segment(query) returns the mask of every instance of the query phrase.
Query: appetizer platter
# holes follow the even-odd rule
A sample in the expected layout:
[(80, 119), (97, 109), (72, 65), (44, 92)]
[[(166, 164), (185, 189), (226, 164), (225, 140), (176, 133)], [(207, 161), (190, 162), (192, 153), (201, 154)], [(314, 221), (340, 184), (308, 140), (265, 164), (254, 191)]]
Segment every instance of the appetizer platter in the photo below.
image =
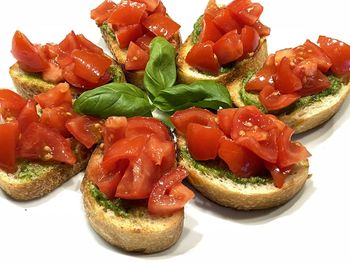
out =
[(342, 262), (350, 260), (346, 241), (350, 235), (348, 205), (350, 198), (347, 159), (347, 137), (350, 131), (350, 41), (345, 0), (334, 0), (331, 5), (317, 1), (302, 1), (202, 0), (185, 2), (165, 0), (116, 0), (72, 1), (69, 6), (56, 1), (33, 1), (0, 3), (0, 9), (6, 11), (2, 17), (0, 56), (0, 245), (4, 262), (45, 262), (115, 260), (134, 262), (161, 260), (236, 260), (242, 262), (287, 262), (324, 260)]

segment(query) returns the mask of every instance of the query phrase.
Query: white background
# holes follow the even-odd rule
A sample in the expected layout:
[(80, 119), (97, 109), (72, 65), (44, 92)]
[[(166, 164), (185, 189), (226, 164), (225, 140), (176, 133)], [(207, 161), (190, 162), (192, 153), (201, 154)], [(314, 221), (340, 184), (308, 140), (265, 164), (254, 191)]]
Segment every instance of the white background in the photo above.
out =
[[(186, 208), (186, 215), (184, 231), (178, 243), (167, 251), (152, 255), (128, 254), (112, 247), (95, 234), (88, 224), (84, 213), (79, 186), (83, 174), (77, 176), (52, 193), (42, 199), (30, 202), (15, 202), (10, 199), (0, 190), (0, 262), (132, 262), (164, 260), (171, 262), (182, 262), (186, 260), (245, 262), (350, 262), (349, 248), (350, 240), (349, 216), (350, 186), (349, 159), (350, 110), (348, 98), (339, 112), (331, 120), (321, 127), (298, 137), (307, 147), (313, 155), (310, 160), (312, 177), (298, 195), (284, 206), (274, 209), (256, 212), (241, 212), (221, 207), (205, 199), (199, 194)], [(16, 29), (22, 30), (34, 43), (59, 42), (72, 28), (77, 33), (83, 33), (87, 38), (104, 47), (99, 31), (89, 16), (90, 10), (99, 4), (101, 0), (87, 1), (82, 0), (62, 1), (6, 1), (2, 0), (0, 6), (0, 87), (13, 88), (7, 69), (15, 62), (10, 52), (12, 37)], [(268, 41), (270, 52), (301, 44), (308, 38), (315, 42), (319, 34), (331, 36), (350, 43), (349, 1), (343, 0), (324, 1), (312, 0), (306, 1), (294, 0), (260, 0), (265, 8), (261, 21), (271, 27), (272, 31)], [(203, 11), (207, 0), (164, 0), (170, 15), (182, 25), (181, 32), (184, 39), (189, 34), (196, 19)]]

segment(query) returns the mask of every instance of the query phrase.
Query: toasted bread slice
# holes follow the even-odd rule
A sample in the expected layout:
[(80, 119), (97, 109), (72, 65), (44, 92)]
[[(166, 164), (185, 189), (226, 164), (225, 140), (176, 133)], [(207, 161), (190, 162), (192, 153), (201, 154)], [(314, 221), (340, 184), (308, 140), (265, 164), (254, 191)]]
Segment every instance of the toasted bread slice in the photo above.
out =
[(177, 58), (178, 82), (188, 84), (198, 80), (212, 80), (220, 83), (225, 85), (236, 79), (246, 75), (250, 71), (256, 71), (262, 67), (267, 57), (267, 43), (266, 38), (261, 38), (259, 45), (254, 53), (249, 54), (249, 56), (245, 59), (236, 63), (232, 69), (218, 75), (217, 76), (203, 73), (191, 67), (185, 60), (188, 53), (193, 46), (192, 33), (187, 39), (180, 49)]
[[(105, 23), (100, 28), (103, 37), (109, 49), (118, 63), (123, 67), (126, 78), (128, 82), (133, 84), (138, 87), (143, 88), (144, 86), (143, 80), (144, 78), (144, 70), (134, 71), (129, 71), (125, 70), (124, 66), (126, 61), (127, 55), (127, 49), (120, 49), (119, 45), (111, 28)], [(181, 44), (181, 37), (178, 31), (173, 37), (170, 42), (175, 47), (177, 51)]]
[(88, 162), (91, 152), (82, 145), (74, 140), (74, 151), (77, 157), (77, 161), (76, 164), (72, 165), (57, 163), (52, 163), (32, 161), (19, 161), (17, 171), (13, 174), (8, 174), (0, 169), (0, 186), (8, 195), (14, 199), (23, 201), (30, 200), (41, 197), (51, 192), (78, 173), (83, 170), (84, 170)]
[[(290, 112), (278, 114), (278, 118), (281, 120), (294, 130), (296, 135), (297, 134), (304, 132), (320, 125), (330, 119), (339, 109), (345, 100), (350, 90), (350, 83), (346, 81), (346, 84), (343, 83), (340, 89), (334, 94), (323, 97), (316, 101), (308, 104), (304, 106), (301, 106)], [(246, 105), (241, 97), (240, 91), (243, 87), (244, 80), (238, 79), (228, 85), (227, 85), (231, 98), (234, 104), (238, 107), (242, 107)]]
[(146, 206), (142, 205), (137, 205), (128, 207), (126, 216), (121, 215), (101, 204), (92, 193), (91, 187), (95, 187), (90, 179), (92, 175), (89, 166), (92, 163), (98, 161), (103, 157), (101, 148), (97, 148), (92, 155), (87, 168), (86, 173), (81, 185), (81, 190), (83, 194), (84, 205), (87, 217), (93, 229), (104, 239), (111, 244), (127, 251), (146, 253), (155, 253), (166, 249), (173, 245), (179, 238), (182, 232), (184, 220), (184, 208), (170, 216), (164, 217), (153, 216), (149, 214)]
[[(9, 72), (15, 86), (19, 94), (26, 98), (30, 98), (38, 94), (46, 92), (57, 84), (51, 83), (43, 80), (40, 73), (29, 73), (24, 71), (20, 68), (18, 63), (16, 63), (10, 67)], [(119, 65), (114, 63), (110, 68), (110, 72), (112, 76), (114, 82), (125, 82), (125, 78), (124, 74)], [(71, 87), (72, 96), (75, 98), (79, 96), (79, 95), (86, 90)]]
[(303, 186), (308, 178), (308, 161), (303, 161), (293, 166), (291, 174), (287, 178), (282, 188), (275, 187), (272, 180), (266, 181), (260, 181), (256, 180), (254, 183), (249, 181), (235, 181), (224, 175), (229, 170), (218, 170), (220, 174), (215, 175), (208, 170), (199, 169), (194, 159), (188, 154), (183, 154), (187, 147), (184, 137), (178, 137), (177, 144), (180, 152), (179, 157), (179, 165), (187, 169), (189, 173), (188, 180), (196, 189), (209, 199), (223, 206), (243, 210), (253, 210), (271, 208), (284, 204), (294, 196)]

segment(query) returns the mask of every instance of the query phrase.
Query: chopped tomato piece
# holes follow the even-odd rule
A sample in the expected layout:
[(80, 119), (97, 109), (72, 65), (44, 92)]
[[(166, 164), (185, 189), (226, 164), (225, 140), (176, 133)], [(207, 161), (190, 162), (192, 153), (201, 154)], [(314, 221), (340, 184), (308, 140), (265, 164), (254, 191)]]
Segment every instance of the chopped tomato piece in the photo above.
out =
[(279, 110), (287, 107), (292, 104), (300, 98), (301, 96), (295, 93), (283, 94), (282, 94), (272, 86), (267, 84), (260, 93), (259, 95), (259, 99), (260, 101), (268, 111), (270, 111)]
[(126, 132), (125, 135), (127, 137), (131, 137), (139, 135), (150, 135), (154, 134), (155, 135), (159, 138), (163, 140), (172, 141), (172, 139), (169, 133), (169, 131), (163, 123), (159, 120), (154, 118), (148, 117), (133, 117), (128, 119)]
[(76, 163), (76, 158), (71, 149), (70, 141), (61, 136), (58, 132), (52, 130), (46, 126), (39, 123), (33, 122), (22, 134), (18, 142), (18, 157), (26, 159), (49, 161), (56, 161), (65, 163), (72, 164)]
[(259, 18), (263, 11), (263, 6), (258, 3), (253, 3), (252, 4), (250, 0), (236, 0), (229, 4), (228, 7), (235, 16), (242, 24), (249, 25), (253, 25)]
[(16, 93), (10, 90), (6, 89), (0, 89), (0, 119), (2, 118), (4, 119), (14, 117), (16, 118), (20, 113), (23, 108), (26, 104), (26, 100), (22, 97)]
[(126, 130), (127, 126), (127, 118), (125, 117), (120, 117), (112, 116), (107, 119), (105, 123), (103, 135), (104, 139), (104, 151), (106, 152), (113, 143), (125, 137)]
[(0, 123), (0, 146), (1, 144), (0, 153), (0, 169), (1, 169), (8, 173), (14, 173), (16, 170), (16, 144), (18, 139), (19, 131), (18, 122), (16, 121), (9, 121), (11, 122)]
[(58, 45), (60, 50), (67, 53), (71, 53), (73, 51), (77, 49), (80, 49), (80, 44), (78, 39), (74, 31), (71, 31), (70, 33), (66, 35), (65, 39), (61, 41)]
[(261, 158), (260, 158), (250, 151), (232, 141), (232, 140), (225, 137), (221, 137), (218, 153), (219, 157), (226, 163), (233, 174), (240, 177), (249, 177), (261, 175), (264, 168), (264, 164)]
[(16, 31), (13, 37), (12, 42), (12, 48), (11, 52), (17, 60), (19, 64), (22, 69), (28, 72), (42, 72), (48, 67), (48, 63), (45, 58), (41, 56), (39, 52), (38, 47), (34, 46), (24, 34), (19, 31)]
[(205, 109), (197, 108), (193, 107), (193, 108), (186, 109), (184, 110), (180, 110), (174, 113), (170, 118), (170, 119), (172, 123), (175, 127), (178, 133), (182, 134), (186, 134), (187, 126), (191, 123), (195, 123), (200, 124), (205, 126), (216, 127), (217, 127), (216, 118), (215, 114), (214, 114), (209, 111)]
[(258, 33), (261, 36), (259, 37), (264, 37), (270, 35), (270, 28), (266, 26), (263, 24), (262, 24), (259, 20), (255, 22), (252, 26)]
[[(100, 178), (95, 184), (98, 186), (99, 190), (105, 194), (108, 199), (114, 199), (116, 194), (116, 191), (117, 187), (121, 180), (123, 175), (121, 171), (118, 171), (116, 172)], [(100, 168), (101, 170), (103, 169), (101, 168)]]
[(290, 171), (291, 170), (285, 169), (280, 169), (277, 165), (266, 162), (265, 161), (265, 166), (269, 171), (273, 179), (273, 180), (275, 187), (280, 188), (282, 188), (286, 178), (289, 175)]
[(78, 76), (92, 83), (98, 83), (100, 79), (106, 72), (112, 63), (111, 59), (102, 54), (91, 53), (91, 52), (80, 50), (73, 50), (72, 54), (75, 65), (74, 69), (74, 73)]
[(208, 42), (199, 43), (195, 44), (189, 52), (186, 57), (186, 62), (191, 66), (199, 70), (212, 73), (215, 74), (219, 73), (220, 65), (217, 57), (215, 54), (213, 49), (214, 43), (210, 41), (206, 41)]
[(159, 6), (160, 2), (160, 0), (134, 0), (132, 1), (146, 4), (147, 8), (147, 11), (151, 12), (155, 11), (158, 6)]
[(75, 114), (73, 112), (71, 107), (63, 106), (57, 106), (59, 107), (44, 108), (39, 122), (51, 128), (59, 133), (64, 137), (67, 138), (71, 136), (70, 132), (68, 130), (65, 125), (67, 121), (74, 117)]
[(295, 142), (291, 142), (291, 137), (294, 132), (290, 127), (286, 126), (285, 126), (277, 141), (278, 147), (278, 166), (281, 168), (290, 167), (290, 166), (306, 159), (311, 156), (311, 155), (301, 143)]
[(128, 48), (127, 57), (125, 65), (125, 69), (128, 70), (144, 70), (146, 67), (147, 63), (149, 59), (149, 54), (140, 47), (133, 42), (130, 42), (130, 44)]
[(307, 96), (319, 93), (328, 88), (332, 85), (331, 84), (328, 78), (319, 70), (317, 70), (316, 74), (315, 74), (311, 76), (306, 76), (304, 80), (303, 81), (303, 88), (297, 92), (301, 96)]
[(226, 136), (230, 137), (233, 124), (233, 119), (237, 109), (229, 108), (231, 109), (220, 109), (217, 114), (219, 128), (223, 131)]
[(158, 13), (156, 13), (149, 16), (142, 21), (143, 26), (153, 33), (157, 36), (161, 36), (167, 39), (168, 40), (180, 29), (180, 25), (178, 24), (169, 17), (165, 15)]
[(277, 67), (281, 62), (284, 57), (288, 58), (290, 60), (290, 64), (294, 66), (295, 66), (296, 62), (296, 54), (294, 49), (291, 48), (288, 48), (280, 50), (275, 53), (275, 66)]
[(319, 42), (320, 47), (326, 54), (330, 59), (332, 63), (331, 69), (335, 74), (340, 75), (347, 74), (350, 70), (350, 46), (345, 43), (341, 41), (324, 36), (320, 36), (318, 39), (318, 44)]
[(241, 39), (243, 46), (243, 56), (245, 56), (250, 53), (255, 51), (257, 48), (259, 44), (260, 37), (257, 31), (252, 27), (248, 26), (244, 26), (241, 32)]
[(227, 64), (236, 60), (242, 56), (243, 54), (243, 45), (239, 35), (236, 31), (232, 31), (228, 33), (227, 33), (223, 36), (214, 44), (213, 48), (214, 52), (216, 55), (220, 64), (223, 65)]
[(114, 11), (117, 6), (113, 1), (109, 0), (105, 0), (104, 2), (99, 5), (99, 6), (92, 10), (91, 9), (90, 17), (96, 22), (98, 26), (101, 26), (109, 17)]
[(210, 16), (205, 14), (202, 20), (202, 30), (200, 34), (200, 42), (204, 42), (211, 41), (215, 43), (215, 42), (221, 38), (223, 34), (222, 33), (217, 27)]
[(230, 11), (226, 8), (224, 8), (219, 11), (212, 21), (216, 26), (217, 28), (226, 33), (235, 30), (239, 33), (241, 32), (241, 26), (233, 16), (232, 16)]
[(45, 55), (45, 56), (48, 60), (53, 59), (54, 59), (58, 56), (59, 52), (59, 48), (57, 44), (48, 43), (42, 46), (41, 45), (41, 50)]
[(247, 83), (246, 88), (245, 86), (246, 91), (260, 91), (267, 85), (272, 85), (274, 81), (273, 82), (273, 77), (276, 72), (276, 68), (274, 60), (274, 55), (270, 55), (267, 59), (262, 69), (256, 73), (254, 77)]
[(51, 63), (48, 63), (48, 68), (46, 69), (42, 72), (42, 76), (43, 80), (48, 81), (46, 82), (57, 83), (63, 81), (64, 81), (63, 74), (63, 72), (59, 65), (53, 62), (49, 62)]
[(139, 24), (146, 11), (147, 7), (144, 3), (141, 3), (129, 1), (124, 1), (117, 5), (112, 14), (110, 16), (107, 21), (112, 24), (118, 26), (124, 26), (136, 24)]
[(284, 57), (281, 61), (276, 70), (275, 86), (278, 91), (282, 94), (287, 94), (295, 92), (301, 89), (302, 87), (302, 83), (299, 77), (295, 74), (291, 68), (290, 64), (290, 60), (286, 57)]
[(148, 209), (150, 213), (155, 215), (162, 216), (170, 215), (178, 211), (183, 208), (186, 203), (194, 197), (194, 193), (180, 182), (186, 178), (188, 174), (186, 170), (182, 168), (177, 168), (172, 170), (168, 173), (163, 175), (154, 187), (150, 195), (148, 203)]
[(68, 83), (60, 83), (53, 88), (46, 92), (34, 96), (34, 100), (42, 107), (40, 108), (57, 107), (63, 105), (72, 105), (72, 97), (69, 85)]
[(101, 141), (102, 137), (103, 129), (103, 127), (100, 120), (92, 117), (86, 116), (80, 116), (70, 119), (66, 122), (65, 126), (68, 130), (73, 136), (76, 140), (83, 144), (86, 148), (90, 149), (92, 146)]
[(165, 15), (166, 13), (166, 8), (162, 2), (160, 1), (159, 5), (158, 6), (153, 12), (154, 13), (159, 13)]
[(143, 30), (141, 24), (134, 24), (136, 25), (132, 25), (121, 27), (116, 31), (116, 37), (118, 41), (119, 47), (123, 49), (128, 47), (131, 41), (135, 41), (136, 40), (143, 35)]
[(223, 136), (223, 132), (220, 129), (208, 126), (204, 126), (196, 123), (190, 123), (187, 128), (186, 134), (186, 138), (189, 151), (194, 159), (203, 161), (208, 160), (213, 160), (217, 157), (219, 145), (219, 140)]
[(219, 11), (220, 9), (216, 2), (216, 0), (209, 0), (205, 11), (205, 14), (207, 14), (212, 17), (215, 17)]
[(151, 35), (152, 33), (148, 34), (146, 34), (138, 38), (135, 42), (135, 44), (142, 48), (144, 50), (148, 52), (150, 48), (150, 44), (154, 37), (154, 36)]
[(77, 37), (79, 43), (82, 50), (85, 50), (94, 53), (98, 54), (102, 54), (104, 53), (102, 48), (99, 47), (86, 38), (85, 37), (83, 34), (79, 34), (75, 37)]
[(19, 130), (22, 132), (24, 132), (27, 127), (33, 122), (39, 122), (39, 118), (36, 107), (36, 103), (34, 100), (30, 99), (31, 100), (28, 100), (26, 104), (22, 109), (18, 117), (17, 118), (19, 126)]

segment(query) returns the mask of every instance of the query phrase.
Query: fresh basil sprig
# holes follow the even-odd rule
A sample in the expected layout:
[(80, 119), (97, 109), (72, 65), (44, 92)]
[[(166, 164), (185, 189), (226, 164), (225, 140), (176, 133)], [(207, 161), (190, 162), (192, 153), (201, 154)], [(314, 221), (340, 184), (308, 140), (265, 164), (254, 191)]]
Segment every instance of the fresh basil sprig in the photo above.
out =
[(150, 58), (148, 62), (145, 70), (144, 83), (145, 88), (148, 92), (151, 98), (156, 98), (161, 90), (172, 87), (175, 83), (177, 74), (176, 71), (176, 64), (175, 60), (176, 56), (176, 50), (165, 38), (161, 37), (157, 37), (152, 40), (151, 44), (150, 53)]
[(217, 110), (220, 107), (227, 108), (232, 106), (232, 104), (229, 93), (226, 87), (220, 84), (213, 81), (205, 80), (197, 81), (189, 85), (181, 84), (162, 90), (153, 102), (155, 106), (160, 110), (166, 112), (173, 112), (177, 110), (184, 109), (195, 106), (196, 107), (208, 108)]
[(134, 85), (126, 83), (110, 83), (100, 87), (83, 93), (74, 103), (74, 111), (81, 114), (91, 115), (102, 118), (106, 118), (110, 116), (124, 116), (128, 117), (137, 116), (150, 116), (153, 109), (153, 107), (150, 103), (145, 93)]

